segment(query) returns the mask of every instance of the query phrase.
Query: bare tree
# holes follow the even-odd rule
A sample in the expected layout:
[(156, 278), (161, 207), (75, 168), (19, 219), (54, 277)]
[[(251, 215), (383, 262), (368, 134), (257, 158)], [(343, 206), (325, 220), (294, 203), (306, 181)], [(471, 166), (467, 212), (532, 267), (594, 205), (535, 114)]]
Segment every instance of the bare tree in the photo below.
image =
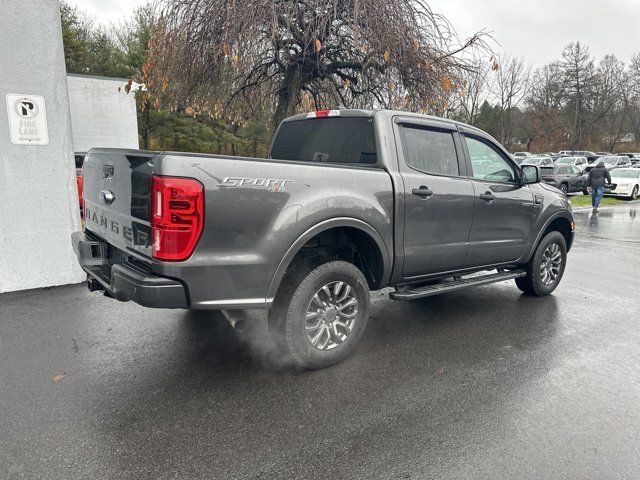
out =
[(594, 127), (596, 133), (609, 151), (613, 151), (626, 129), (628, 122), (631, 87), (624, 63), (612, 55), (606, 55), (599, 63), (596, 73), (592, 104), (592, 119), (589, 125), (590, 129)]
[(640, 141), (640, 53), (636, 53), (632, 58), (629, 66), (628, 77), (630, 91), (629, 100), (629, 116), (630, 126), (635, 136), (636, 142)]
[(569, 97), (569, 101), (573, 107), (573, 119), (571, 131), (572, 149), (577, 150), (580, 148), (584, 130), (584, 117), (586, 100), (591, 94), (595, 81), (594, 65), (588, 48), (579, 42), (571, 43), (564, 49), (560, 66), (564, 79)]
[(431, 94), (444, 85), (450, 85), (461, 70), (473, 68), (457, 54), (471, 47), (484, 47), (483, 34), (478, 34), (460, 43), (444, 17), (433, 12), (423, 0), (186, 0), (162, 0), (161, 5), (161, 24), (164, 34), (157, 39), (155, 47), (156, 66), (171, 83), (170, 91), (180, 104), (213, 103), (221, 100), (252, 105), (265, 101), (275, 104), (274, 124), (295, 112), (297, 106), (306, 99), (318, 108), (336, 106), (340, 104), (362, 106), (424, 105)]
[(496, 73), (495, 81), (493, 85), (493, 92), (497, 99), (500, 110), (500, 142), (507, 144), (511, 142), (512, 128), (512, 113), (514, 109), (518, 107), (527, 96), (529, 85), (530, 67), (526, 64), (522, 58), (513, 58), (507, 55), (503, 55), (498, 61), (498, 66)]
[(542, 137), (545, 142), (549, 143), (557, 133), (564, 131), (563, 105), (566, 94), (564, 84), (558, 63), (554, 62), (536, 70), (532, 77), (529, 94), (526, 101), (528, 108), (531, 112), (531, 124), (528, 129), (534, 132), (531, 141), (538, 136)]
[(497, 63), (490, 61), (483, 57), (478, 57), (473, 60), (473, 68), (463, 74), (458, 86), (455, 90), (455, 94), (453, 98), (455, 114), (456, 119), (470, 124), (475, 125), (477, 121), (481, 106), (488, 97), (488, 77), (491, 71), (493, 65), (497, 66)]

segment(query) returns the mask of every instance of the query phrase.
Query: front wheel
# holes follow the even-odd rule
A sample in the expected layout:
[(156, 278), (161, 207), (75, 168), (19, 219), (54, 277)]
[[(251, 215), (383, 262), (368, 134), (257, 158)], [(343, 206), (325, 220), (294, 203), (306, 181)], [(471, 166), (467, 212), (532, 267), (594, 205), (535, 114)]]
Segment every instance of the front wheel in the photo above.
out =
[(631, 200), (636, 200), (638, 197), (639, 192), (639, 188), (637, 184), (633, 189), (631, 194), (630, 197)]
[(565, 238), (560, 232), (554, 231), (548, 233), (540, 242), (532, 258), (525, 266), (526, 276), (518, 278), (515, 281), (519, 289), (525, 293), (536, 296), (543, 296), (548, 295), (556, 289), (562, 278), (566, 265), (567, 251)]
[(326, 367), (342, 360), (352, 351), (362, 336), (368, 320), (370, 304), (369, 289), (366, 279), (360, 270), (352, 264), (344, 261), (330, 261), (300, 275), (292, 275), (300, 282), (284, 289), (276, 300), (269, 319), (270, 328), (276, 339), (276, 343), (286, 350), (298, 367), (314, 369)]

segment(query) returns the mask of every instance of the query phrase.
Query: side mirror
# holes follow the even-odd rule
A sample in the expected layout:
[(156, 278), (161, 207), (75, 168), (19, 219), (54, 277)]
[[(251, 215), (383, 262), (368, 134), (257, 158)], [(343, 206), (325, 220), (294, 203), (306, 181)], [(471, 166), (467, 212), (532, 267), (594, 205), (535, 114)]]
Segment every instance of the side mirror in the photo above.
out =
[(521, 179), (522, 185), (533, 184), (540, 182), (540, 171), (538, 166), (534, 165), (523, 165), (521, 168), (522, 175)]

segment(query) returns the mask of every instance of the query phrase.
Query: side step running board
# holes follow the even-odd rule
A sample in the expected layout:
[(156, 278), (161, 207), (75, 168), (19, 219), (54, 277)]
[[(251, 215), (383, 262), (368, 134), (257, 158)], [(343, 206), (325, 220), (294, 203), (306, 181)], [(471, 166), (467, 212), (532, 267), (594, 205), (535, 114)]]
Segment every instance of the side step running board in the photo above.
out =
[(457, 291), (466, 288), (490, 284), (502, 281), (516, 279), (526, 275), (525, 270), (518, 269), (518, 270), (503, 271), (495, 273), (466, 278), (462, 278), (425, 286), (398, 290), (389, 294), (390, 298), (394, 300), (413, 300), (427, 297), (443, 293)]

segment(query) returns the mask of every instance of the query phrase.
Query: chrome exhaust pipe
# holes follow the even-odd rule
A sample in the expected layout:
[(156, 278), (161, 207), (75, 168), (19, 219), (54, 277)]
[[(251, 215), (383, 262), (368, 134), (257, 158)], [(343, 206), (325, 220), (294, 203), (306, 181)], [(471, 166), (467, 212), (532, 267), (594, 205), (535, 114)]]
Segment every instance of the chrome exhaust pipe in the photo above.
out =
[(245, 311), (241, 310), (223, 310), (222, 312), (225, 317), (231, 326), (236, 332), (241, 333), (245, 331), (247, 327), (248, 323), (247, 321), (248, 315)]

